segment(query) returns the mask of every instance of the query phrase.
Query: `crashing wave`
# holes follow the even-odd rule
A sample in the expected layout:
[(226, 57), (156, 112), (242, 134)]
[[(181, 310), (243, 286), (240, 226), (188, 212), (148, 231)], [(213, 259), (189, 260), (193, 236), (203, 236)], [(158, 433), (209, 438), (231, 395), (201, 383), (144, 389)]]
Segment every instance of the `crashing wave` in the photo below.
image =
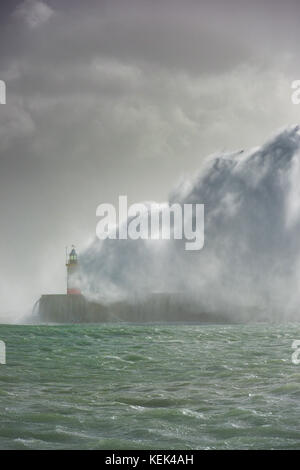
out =
[(206, 311), (226, 311), (236, 315), (255, 315), (255, 311), (264, 311), (268, 318), (278, 317), (292, 319), (300, 318), (300, 207), (300, 135), (298, 125), (283, 130), (258, 148), (245, 152), (222, 153), (208, 157), (195, 177), (185, 181), (171, 192), (169, 202), (205, 204), (205, 244), (201, 251), (185, 251), (181, 240), (156, 241), (146, 240), (95, 240), (80, 257), (82, 292), (90, 299), (108, 302), (128, 297), (140, 297), (156, 292), (180, 295), (201, 306)]

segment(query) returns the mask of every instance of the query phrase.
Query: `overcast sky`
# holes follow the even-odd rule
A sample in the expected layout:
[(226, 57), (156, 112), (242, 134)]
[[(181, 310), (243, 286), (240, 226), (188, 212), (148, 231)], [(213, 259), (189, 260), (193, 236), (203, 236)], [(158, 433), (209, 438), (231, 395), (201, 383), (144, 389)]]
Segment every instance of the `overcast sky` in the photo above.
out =
[(127, 194), (130, 203), (146, 200), (166, 201), (169, 192), (183, 177), (197, 171), (206, 155), (217, 151), (245, 148), (259, 145), (280, 127), (300, 122), (300, 107), (291, 103), (291, 80), (300, 79), (300, 1), (256, 1), (136, 0), (24, 0), (2, 0), (0, 8), (0, 78), (7, 84), (7, 105), (0, 105), (0, 207), (1, 221), (0, 320), (17, 309), (26, 309), (43, 293), (65, 292), (64, 246), (74, 243), (81, 249), (94, 236), (96, 224), (95, 209), (100, 202), (116, 203), (119, 194)]

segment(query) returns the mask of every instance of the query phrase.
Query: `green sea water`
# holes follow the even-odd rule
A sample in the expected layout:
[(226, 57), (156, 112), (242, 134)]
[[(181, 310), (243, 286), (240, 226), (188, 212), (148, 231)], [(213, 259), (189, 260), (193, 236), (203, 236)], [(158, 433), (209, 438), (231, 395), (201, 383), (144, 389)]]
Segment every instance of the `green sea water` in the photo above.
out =
[(0, 365), (0, 449), (300, 449), (300, 365), (292, 363), (292, 341), (300, 338), (300, 325), (176, 325), (98, 324), (92, 325), (32, 326), (0, 325), (0, 339), (5, 341), (7, 349), (7, 365)]

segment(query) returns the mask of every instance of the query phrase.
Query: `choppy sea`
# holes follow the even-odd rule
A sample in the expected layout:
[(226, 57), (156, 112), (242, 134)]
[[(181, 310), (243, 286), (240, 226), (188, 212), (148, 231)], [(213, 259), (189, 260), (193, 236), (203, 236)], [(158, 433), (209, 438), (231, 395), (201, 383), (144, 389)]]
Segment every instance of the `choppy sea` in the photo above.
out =
[(6, 343), (6, 365), (0, 365), (0, 449), (300, 449), (300, 366), (292, 362), (292, 342), (296, 339), (300, 340), (300, 324), (273, 325), (267, 324), (238, 325), (134, 324), (108, 324), (82, 325), (39, 326), (0, 325), (0, 339)]

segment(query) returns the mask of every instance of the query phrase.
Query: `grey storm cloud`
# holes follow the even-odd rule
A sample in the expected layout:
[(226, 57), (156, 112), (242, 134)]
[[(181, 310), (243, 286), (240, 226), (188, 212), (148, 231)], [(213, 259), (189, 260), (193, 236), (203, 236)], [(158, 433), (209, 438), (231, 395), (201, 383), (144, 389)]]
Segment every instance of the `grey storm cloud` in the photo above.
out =
[(131, 0), (87, 1), (47, 0), (1, 1), (0, 56), (0, 78), (7, 84), (7, 105), (0, 105), (0, 165), (1, 255), (0, 292), (2, 302), (0, 318), (7, 318), (16, 311), (22, 313), (43, 293), (63, 292), (65, 283), (64, 260), (65, 245), (73, 243), (82, 249), (94, 235), (96, 223), (95, 210), (100, 202), (116, 202), (119, 194), (127, 194), (131, 203), (143, 200), (167, 200), (169, 190), (185, 175), (196, 171), (206, 155), (215, 151), (248, 147), (261, 142), (278, 128), (298, 122), (300, 110), (290, 102), (291, 81), (298, 78), (297, 62), (300, 34), (298, 26), (299, 3), (294, 1), (227, 1)]
[(49, 20), (53, 14), (53, 10), (45, 3), (41, 1), (35, 0), (25, 0), (24, 2), (19, 4), (13, 13), (16, 18), (18, 18), (26, 23), (28, 27), (33, 29), (38, 27)]

